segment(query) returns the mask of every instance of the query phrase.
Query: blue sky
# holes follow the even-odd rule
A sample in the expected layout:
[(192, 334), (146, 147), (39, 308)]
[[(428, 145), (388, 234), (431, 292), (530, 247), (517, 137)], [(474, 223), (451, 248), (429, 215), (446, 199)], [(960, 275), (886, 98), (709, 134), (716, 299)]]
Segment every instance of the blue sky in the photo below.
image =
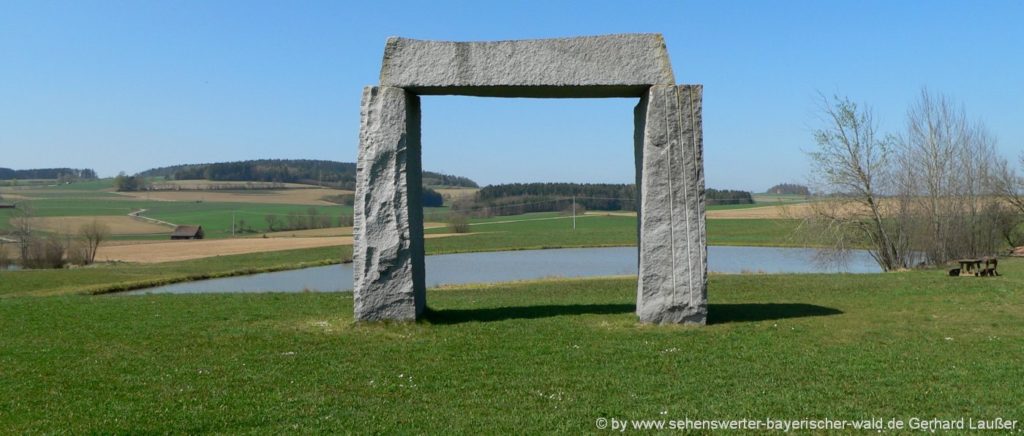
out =
[[(1024, 1), (893, 1), (655, 2), (481, 1), (443, 2), (73, 1), (4, 1), (0, 13), (0, 168), (92, 167), (103, 176), (172, 164), (263, 158), (306, 158), (355, 161), (361, 88), (377, 82), (384, 43), (389, 35), (445, 40), (495, 40), (638, 32), (663, 32), (678, 82), (705, 84), (705, 162), (708, 186), (762, 191), (775, 183), (805, 180), (808, 167), (803, 151), (813, 147), (811, 132), (817, 126), (814, 110), (817, 92), (842, 94), (873, 106), (884, 130), (900, 130), (906, 108), (923, 86), (963, 102), (970, 117), (984, 121), (997, 137), (1002, 154), (1014, 159), (1024, 146)], [(557, 100), (423, 97), (424, 168), (468, 176), (482, 183), (545, 181), (632, 182), (632, 99)]]

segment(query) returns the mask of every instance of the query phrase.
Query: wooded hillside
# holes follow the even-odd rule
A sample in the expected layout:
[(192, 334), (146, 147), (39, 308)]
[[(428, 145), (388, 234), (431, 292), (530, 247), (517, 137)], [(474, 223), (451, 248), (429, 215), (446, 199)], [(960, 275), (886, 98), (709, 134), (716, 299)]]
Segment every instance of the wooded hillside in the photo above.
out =
[[(151, 169), (137, 174), (141, 177), (163, 177), (169, 180), (192, 180), (199, 179), (219, 181), (254, 181), (267, 182), (300, 183), (329, 186), (345, 189), (354, 189), (356, 168), (354, 163), (318, 160), (264, 159), (231, 162), (176, 165)], [(478, 187), (475, 182), (465, 177), (423, 171), (423, 182), (424, 186), (445, 186)]]
[(15, 179), (61, 179), (90, 180), (98, 178), (95, 171), (91, 169), (51, 168), (16, 170), (8, 168), (0, 168), (0, 179), (6, 180)]

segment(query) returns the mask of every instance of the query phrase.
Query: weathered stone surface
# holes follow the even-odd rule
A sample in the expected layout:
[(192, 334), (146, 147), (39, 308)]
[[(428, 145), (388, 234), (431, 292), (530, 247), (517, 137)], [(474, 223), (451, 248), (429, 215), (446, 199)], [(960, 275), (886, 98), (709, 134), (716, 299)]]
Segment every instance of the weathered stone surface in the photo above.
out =
[(674, 85), (675, 81), (664, 40), (660, 34), (619, 34), (613, 35), (567, 38), (486, 42), (459, 42), (429, 41), (392, 37), (387, 41), (380, 77), (380, 85), (400, 87), (417, 94), (448, 94), (515, 97), (621, 97), (642, 95), (650, 85)]
[(639, 269), (637, 299), (637, 314), (642, 322), (705, 324), (707, 312), (707, 266), (704, 209), (704, 188), (701, 117), (702, 86), (698, 85), (680, 86), (658, 86), (650, 88), (635, 110), (636, 129), (635, 144), (637, 157), (642, 160), (638, 172), (641, 200), (641, 210), (639, 218)]
[(418, 97), (395, 87), (365, 87), (362, 100), (360, 140), (354, 208), (354, 307), (356, 320), (415, 320), (425, 309), (425, 288), (421, 191), (420, 111)]

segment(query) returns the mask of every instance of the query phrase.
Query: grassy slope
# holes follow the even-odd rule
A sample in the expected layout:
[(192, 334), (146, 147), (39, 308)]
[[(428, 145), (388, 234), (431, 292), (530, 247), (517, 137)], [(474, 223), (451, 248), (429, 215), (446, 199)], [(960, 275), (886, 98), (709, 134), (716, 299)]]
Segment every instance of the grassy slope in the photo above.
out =
[(351, 260), (351, 246), (340, 246), (214, 257), (210, 258), (157, 264), (119, 264), (60, 270), (33, 270), (0, 272), (0, 297), (35, 296), (87, 293), (133, 289), (175, 282), (296, 268), (334, 263)]
[(500, 285), (429, 291), (430, 320), (417, 324), (353, 325), (350, 294), (175, 295), (29, 298), (3, 300), (0, 313), (0, 427), (10, 432), (132, 433), (457, 432), (534, 433), (555, 431), (592, 432), (596, 417), (667, 419), (800, 418), (864, 419), (869, 417), (1020, 418), (1024, 415), (1024, 265), (1016, 259), (1005, 263), (1006, 277), (987, 279), (947, 278), (933, 271), (874, 275), (711, 276), (709, 327), (640, 327), (633, 316), (634, 279), (598, 279)]
[[(287, 223), (287, 214), (294, 213), (306, 215), (311, 207), (316, 209), (318, 214), (331, 216), (334, 226), (340, 214), (351, 215), (353, 209), (349, 206), (316, 206), (226, 202), (177, 202), (113, 199), (104, 197), (71, 199), (60, 197), (65, 194), (55, 194), (54, 198), (37, 196), (30, 202), (35, 216), (43, 217), (92, 215), (97, 216), (126, 215), (134, 210), (147, 209), (145, 216), (179, 224), (202, 224), (209, 238), (217, 238), (230, 237), (233, 213), (236, 220), (245, 220), (248, 226), (258, 231), (266, 231), (267, 226), (265, 216), (271, 214), (276, 215), (283, 223)], [(16, 213), (11, 210), (0, 210), (0, 228), (7, 226), (8, 219)]]
[(323, 206), (313, 206), (278, 204), (240, 203), (213, 203), (161, 202), (157, 204), (151, 204), (145, 216), (179, 224), (199, 224), (203, 226), (208, 238), (218, 238), (231, 237), (232, 214), (239, 225), (238, 220), (245, 220), (246, 225), (261, 233), (267, 231), (267, 224), (264, 218), (268, 215), (276, 215), (282, 223), (286, 223), (289, 212), (308, 216), (310, 208), (316, 209), (318, 215), (330, 216), (333, 227), (337, 225), (338, 216), (342, 214), (352, 215), (352, 207), (339, 205)]
[[(434, 247), (433, 253), (441, 253), (514, 249), (528, 249), (562, 247), (603, 246), (627, 246), (636, 244), (636, 221), (634, 217), (622, 216), (589, 216), (576, 219), (576, 230), (572, 230), (572, 220), (555, 214), (539, 213), (499, 219), (474, 220), (471, 227), (473, 234), (456, 238), (434, 240), (427, 242), (428, 249)], [(748, 219), (744, 220), (707, 220), (708, 243), (712, 245), (785, 246), (797, 246), (792, 236), (799, 223), (795, 220), (773, 220)], [(427, 233), (448, 233), (447, 228), (428, 229)], [(525, 220), (521, 222), (493, 223), (516, 219)]]

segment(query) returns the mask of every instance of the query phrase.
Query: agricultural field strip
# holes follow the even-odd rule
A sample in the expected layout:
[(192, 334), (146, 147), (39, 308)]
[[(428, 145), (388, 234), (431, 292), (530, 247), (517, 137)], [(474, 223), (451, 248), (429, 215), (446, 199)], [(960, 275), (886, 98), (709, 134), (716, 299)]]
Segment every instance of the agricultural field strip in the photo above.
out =
[[(558, 217), (534, 218), (515, 220), (493, 221), (469, 223), (470, 226), (500, 224), (516, 223), (520, 222), (539, 221), (555, 220), (564, 219), (572, 219), (572, 216), (560, 216)], [(589, 218), (598, 217), (604, 215), (585, 215), (581, 214), (575, 218)]]

